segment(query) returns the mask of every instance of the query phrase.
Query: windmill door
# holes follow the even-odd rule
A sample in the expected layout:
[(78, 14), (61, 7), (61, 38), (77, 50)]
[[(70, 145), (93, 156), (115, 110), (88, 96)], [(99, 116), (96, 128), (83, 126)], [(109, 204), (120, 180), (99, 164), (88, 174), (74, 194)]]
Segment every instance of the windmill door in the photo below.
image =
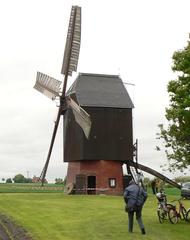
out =
[(87, 181), (87, 193), (90, 194), (96, 194), (96, 176), (88, 176)]
[(76, 190), (76, 194), (86, 194), (87, 192), (87, 176), (84, 174), (77, 174), (76, 177), (76, 187), (75, 185)]

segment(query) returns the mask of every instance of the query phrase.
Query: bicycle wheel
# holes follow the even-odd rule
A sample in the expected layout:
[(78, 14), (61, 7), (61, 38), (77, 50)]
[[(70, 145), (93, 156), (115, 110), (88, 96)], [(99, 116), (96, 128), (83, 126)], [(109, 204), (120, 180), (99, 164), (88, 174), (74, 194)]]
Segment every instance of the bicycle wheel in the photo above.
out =
[(181, 218), (185, 220), (187, 219), (187, 210), (183, 207), (181, 207), (181, 211), (182, 215), (181, 213)]
[(171, 208), (170, 208), (168, 213), (169, 219), (172, 224), (176, 224), (178, 221), (178, 215), (175, 209)]
[(159, 208), (157, 211), (158, 219), (159, 217), (159, 221), (162, 225), (163, 221), (167, 218), (167, 215), (163, 208)]
[(190, 222), (190, 209), (188, 209), (186, 216), (186, 221)]

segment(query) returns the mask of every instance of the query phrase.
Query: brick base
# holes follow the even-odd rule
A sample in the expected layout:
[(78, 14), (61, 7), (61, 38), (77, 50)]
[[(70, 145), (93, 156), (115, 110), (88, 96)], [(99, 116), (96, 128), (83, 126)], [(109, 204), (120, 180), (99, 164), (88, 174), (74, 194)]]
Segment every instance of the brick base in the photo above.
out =
[[(119, 195), (123, 195), (123, 174), (122, 165), (123, 163), (118, 161), (104, 160), (93, 160), (89, 161), (81, 161), (69, 162), (68, 167), (66, 184), (72, 184), (76, 187), (76, 176), (78, 175), (82, 175), (85, 177), (86, 185), (86, 194), (90, 193), (95, 194)], [(94, 191), (90, 191), (88, 187), (89, 181), (88, 183), (89, 176), (95, 176), (96, 182)]]

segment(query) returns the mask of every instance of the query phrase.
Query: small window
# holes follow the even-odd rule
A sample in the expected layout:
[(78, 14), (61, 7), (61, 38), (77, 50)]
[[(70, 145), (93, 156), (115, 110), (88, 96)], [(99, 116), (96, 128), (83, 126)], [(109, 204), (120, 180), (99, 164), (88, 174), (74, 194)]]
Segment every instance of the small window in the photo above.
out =
[(109, 178), (109, 185), (111, 188), (115, 188), (116, 186), (116, 179), (114, 178)]

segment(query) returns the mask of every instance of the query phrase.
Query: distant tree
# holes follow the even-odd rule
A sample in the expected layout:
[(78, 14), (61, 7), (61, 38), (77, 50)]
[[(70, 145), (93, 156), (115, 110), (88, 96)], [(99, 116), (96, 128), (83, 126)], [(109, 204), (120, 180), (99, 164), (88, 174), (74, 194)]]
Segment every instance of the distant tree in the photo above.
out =
[(7, 178), (6, 181), (6, 183), (12, 183), (12, 179), (11, 178)]
[(178, 183), (190, 182), (190, 176), (178, 176), (180, 177), (176, 177), (174, 180)]
[(15, 175), (13, 179), (14, 183), (24, 183), (25, 182), (25, 178), (22, 174), (19, 174)]
[(5, 178), (2, 178), (2, 182), (5, 182)]
[(25, 178), (24, 181), (26, 183), (32, 183), (32, 178)]
[(150, 186), (150, 184), (151, 180), (147, 177), (145, 177), (143, 181), (143, 184), (146, 186)]
[(66, 185), (67, 176), (65, 176), (63, 182), (64, 185)]
[(61, 178), (56, 178), (55, 180), (55, 184), (63, 184), (63, 179)]
[[(167, 169), (171, 171), (180, 170), (182, 171), (190, 165), (190, 41), (184, 49), (174, 52), (173, 57), (173, 63), (172, 70), (178, 74), (177, 79), (169, 81), (167, 90), (168, 90), (170, 100), (170, 104), (168, 108), (166, 108), (166, 112), (165, 116), (168, 122), (168, 126), (164, 128), (163, 123), (159, 125), (160, 131), (161, 132), (157, 134), (159, 139), (163, 140), (164, 147), (167, 158), (169, 164)], [(157, 147), (157, 150), (160, 150), (160, 147)]]

